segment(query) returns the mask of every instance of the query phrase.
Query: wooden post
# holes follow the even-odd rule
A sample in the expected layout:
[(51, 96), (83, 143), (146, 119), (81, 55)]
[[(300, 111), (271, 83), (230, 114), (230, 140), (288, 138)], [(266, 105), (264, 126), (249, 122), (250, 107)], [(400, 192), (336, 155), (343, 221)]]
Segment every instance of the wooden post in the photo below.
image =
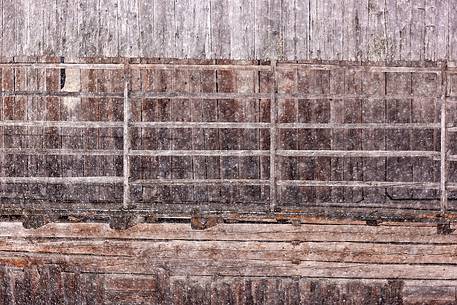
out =
[(271, 60), (271, 68), (273, 76), (273, 84), (271, 96), (270, 106), (270, 170), (270, 208), (271, 212), (274, 212), (276, 207), (276, 196), (277, 198), (276, 189), (277, 188), (276, 181), (276, 153), (277, 145), (276, 141), (277, 117), (278, 110), (277, 99), (277, 87), (278, 89), (277, 81), (276, 68), (277, 64), (276, 60)]
[(130, 170), (130, 162), (129, 158), (130, 146), (129, 125), (130, 113), (129, 90), (129, 81), (130, 77), (129, 64), (126, 62), (124, 70), (124, 92), (123, 115), (123, 177), (123, 184), (124, 188), (123, 197), (123, 208), (125, 209), (129, 207), (130, 201), (130, 186), (129, 182)]
[(440, 122), (441, 124), (440, 129), (441, 133), (440, 152), (440, 191), (441, 195), (440, 202), (441, 211), (443, 214), (446, 213), (448, 207), (447, 204), (447, 168), (448, 170), (447, 161), (447, 136), (446, 119), (447, 109), (446, 104), (447, 78), (447, 68), (444, 64), (441, 74), (441, 118)]

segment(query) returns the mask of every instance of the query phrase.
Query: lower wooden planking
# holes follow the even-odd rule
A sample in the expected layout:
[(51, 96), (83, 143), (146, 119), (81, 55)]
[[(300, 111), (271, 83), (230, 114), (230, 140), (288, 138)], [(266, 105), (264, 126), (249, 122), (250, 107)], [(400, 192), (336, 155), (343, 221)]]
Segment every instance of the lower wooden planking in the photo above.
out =
[(455, 259), (457, 247), (457, 234), (437, 235), (434, 226), (414, 223), (388, 223), (373, 227), (356, 222), (323, 220), (301, 225), (220, 224), (204, 231), (194, 230), (187, 224), (141, 224), (122, 231), (112, 230), (105, 224), (48, 224), (38, 229), (29, 230), (14, 222), (0, 224), (0, 299), (3, 304), (180, 304), (248, 304), (252, 301), (258, 304), (352, 304), (455, 304), (455, 290), (457, 286)]

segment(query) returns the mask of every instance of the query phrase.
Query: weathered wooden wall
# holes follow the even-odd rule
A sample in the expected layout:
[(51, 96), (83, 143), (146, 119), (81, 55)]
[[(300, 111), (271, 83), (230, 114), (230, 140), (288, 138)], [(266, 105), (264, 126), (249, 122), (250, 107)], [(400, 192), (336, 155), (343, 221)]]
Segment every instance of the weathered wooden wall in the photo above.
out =
[(363, 223), (327, 222), (311, 222), (297, 226), (282, 224), (222, 224), (204, 231), (193, 231), (189, 224), (142, 224), (124, 231), (111, 230), (106, 224), (50, 224), (39, 229), (25, 230), (20, 223), (0, 223), (0, 305), (53, 304), (78, 305), (101, 304), (131, 305), (162, 304), (255, 304), (300, 305), (383, 304), (387, 305), (456, 304), (457, 270), (455, 265), (457, 234), (437, 235), (435, 226), (406, 223), (400, 225), (389, 223), (370, 228)]
[(1, 55), (8, 57), (26, 55), (55, 55), (69, 57), (104, 56), (199, 58), (264, 59), (266, 58), (375, 61), (410, 60), (457, 60), (457, 5), (454, 0), (284, 0), (238, 0), (234, 1), (220, 0), (98, 0), (3, 0), (2, 5), (2, 40)]
[(329, 214), (342, 208), (360, 210), (357, 215), (388, 214), (389, 209), (405, 212), (416, 210), (428, 211), (428, 217), (434, 219), (438, 211), (444, 212), (455, 208), (455, 117), (455, 68), (444, 64), (413, 62), (387, 66), (349, 62), (314, 62), (144, 59), (80, 59), (62, 63), (59, 58), (29, 58), (25, 61), (1, 64), (2, 98), (1, 111), (1, 214), (6, 215), (8, 209), (15, 209), (16, 216), (28, 209), (109, 211), (123, 209), (190, 214), (194, 209), (221, 212), (270, 213), (286, 210), (310, 214), (315, 207)]

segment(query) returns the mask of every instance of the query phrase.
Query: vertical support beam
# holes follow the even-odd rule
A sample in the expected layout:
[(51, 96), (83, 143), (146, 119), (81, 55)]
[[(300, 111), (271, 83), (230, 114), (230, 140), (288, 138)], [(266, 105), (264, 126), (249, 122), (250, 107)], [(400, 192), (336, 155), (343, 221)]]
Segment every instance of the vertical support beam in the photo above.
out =
[(130, 136), (129, 131), (130, 111), (129, 92), (130, 78), (130, 72), (129, 63), (127, 62), (124, 67), (124, 90), (123, 113), (123, 176), (123, 208), (126, 209), (129, 207), (130, 201), (130, 186), (129, 182), (130, 170), (130, 162), (129, 158), (130, 146)]
[(277, 195), (276, 158), (277, 142), (277, 119), (278, 109), (277, 96), (278, 86), (276, 68), (277, 64), (277, 60), (271, 60), (271, 67), (273, 79), (273, 83), (271, 96), (270, 107), (270, 211), (274, 212), (276, 207)]
[(446, 126), (447, 104), (447, 65), (443, 63), (443, 68), (441, 72), (441, 115), (440, 126), (441, 138), (440, 145), (441, 149), (440, 156), (440, 192), (441, 196), (440, 201), (441, 213), (446, 213), (448, 207), (447, 180), (448, 177), (447, 172), (448, 168), (447, 159), (447, 130)]

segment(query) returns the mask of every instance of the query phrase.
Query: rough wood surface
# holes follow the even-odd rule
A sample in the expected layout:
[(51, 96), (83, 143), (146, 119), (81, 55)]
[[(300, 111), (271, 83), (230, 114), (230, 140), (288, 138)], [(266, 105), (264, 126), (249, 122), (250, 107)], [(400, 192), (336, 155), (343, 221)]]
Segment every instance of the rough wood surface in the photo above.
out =
[(301, 225), (239, 224), (220, 224), (203, 231), (192, 230), (190, 224), (144, 224), (120, 231), (112, 230), (105, 224), (50, 224), (35, 230), (24, 229), (20, 223), (0, 223), (0, 299), (4, 305), (15, 304), (182, 304), (249, 304), (250, 300), (255, 304), (383, 304), (454, 304), (457, 281), (454, 265), (457, 235), (436, 235), (436, 228), (430, 225), (386, 223), (376, 227), (368, 226), (361, 223), (320, 221)]
[(137, 0), (133, 1), (115, 0), (89, 1), (85, 0), (67, 1), (44, 1), (38, 5), (35, 0), (7, 1), (2, 2), (2, 42), (1, 55), (5, 57), (16, 56), (46, 55), (63, 56), (70, 58), (77, 56), (200, 58), (239, 59), (337, 60), (376, 61), (416, 60), (424, 61), (457, 60), (456, 6), (453, 0), (389, 1), (357, 0), (295, 1), (257, 0), (237, 1), (215, 0), (180, 0), (164, 1)]
[[(278, 212), (360, 218), (398, 218), (400, 211), (408, 219), (439, 221), (432, 213), (453, 211), (455, 204), (454, 192), (457, 187), (453, 138), (456, 134), (454, 108), (456, 69), (434, 62), (387, 65), (346, 62), (311, 62), (203, 60), (81, 58), (62, 63), (62, 59), (24, 57), (16, 62), (0, 64), (2, 71), (2, 165), (1, 190), (2, 216), (32, 209), (47, 210), (65, 217), (76, 212), (110, 215), (111, 211), (129, 207), (140, 213), (157, 212), (186, 217), (197, 212), (230, 212), (270, 214), (270, 219)], [(449, 118), (440, 115), (442, 98), (447, 98)], [(442, 140), (449, 145), (449, 152), (440, 146)], [(450, 134), (442, 139), (441, 130)], [(439, 171), (449, 167), (449, 174)], [(442, 208), (449, 198), (449, 208)], [(440, 214), (453, 220), (452, 215)]]

